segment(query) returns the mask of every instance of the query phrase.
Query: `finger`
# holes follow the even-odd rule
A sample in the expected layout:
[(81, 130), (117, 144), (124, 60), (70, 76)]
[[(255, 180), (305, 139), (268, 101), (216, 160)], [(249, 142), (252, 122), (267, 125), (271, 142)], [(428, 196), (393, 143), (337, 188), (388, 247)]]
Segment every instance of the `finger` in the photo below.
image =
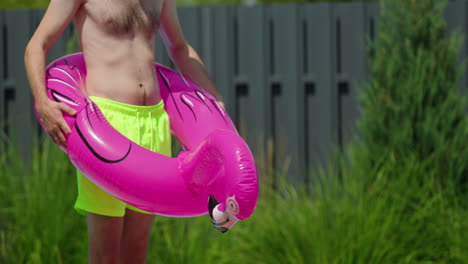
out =
[(64, 103), (60, 103), (60, 107), (61, 111), (66, 112), (68, 114), (72, 116), (76, 114), (76, 111), (75, 110)]
[(49, 135), (53, 143), (57, 145), (60, 145), (60, 143), (57, 136), (55, 134), (51, 134)]
[(66, 139), (64, 135), (62, 134), (64, 133), (59, 132), (57, 135), (59, 143), (60, 146), (65, 147), (66, 147)]
[(50, 130), (48, 134), (49, 134), (50, 137), (55, 144), (60, 146), (64, 144), (62, 143), (66, 141), (64, 140), (63, 139), (62, 141), (61, 136), (63, 137), (63, 133), (61, 131), (59, 127), (57, 127), (55, 128)]
[(71, 133), (71, 129), (70, 128), (66, 122), (61, 122), (60, 124), (60, 128), (63, 132), (63, 133), (67, 134), (67, 135)]

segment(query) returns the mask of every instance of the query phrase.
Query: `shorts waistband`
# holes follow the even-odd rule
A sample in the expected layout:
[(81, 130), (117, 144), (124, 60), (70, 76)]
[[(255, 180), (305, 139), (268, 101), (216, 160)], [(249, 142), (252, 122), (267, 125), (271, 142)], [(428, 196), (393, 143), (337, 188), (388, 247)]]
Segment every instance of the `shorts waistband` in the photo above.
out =
[(164, 111), (164, 103), (162, 99), (158, 104), (154, 105), (136, 105), (128, 104), (96, 96), (90, 96), (88, 97), (100, 107), (98, 108), (114, 111), (131, 115), (146, 114), (150, 113), (151, 114), (156, 114)]

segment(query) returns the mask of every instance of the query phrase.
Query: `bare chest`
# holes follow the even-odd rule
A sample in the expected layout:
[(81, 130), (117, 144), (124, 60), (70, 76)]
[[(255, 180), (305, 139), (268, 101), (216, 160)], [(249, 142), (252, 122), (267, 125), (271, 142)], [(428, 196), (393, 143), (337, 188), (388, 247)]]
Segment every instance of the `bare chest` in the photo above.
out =
[(153, 32), (158, 28), (162, 5), (164, 0), (88, 0), (85, 6), (87, 12), (90, 17), (105, 30), (115, 34), (124, 34), (138, 31), (147, 32)]

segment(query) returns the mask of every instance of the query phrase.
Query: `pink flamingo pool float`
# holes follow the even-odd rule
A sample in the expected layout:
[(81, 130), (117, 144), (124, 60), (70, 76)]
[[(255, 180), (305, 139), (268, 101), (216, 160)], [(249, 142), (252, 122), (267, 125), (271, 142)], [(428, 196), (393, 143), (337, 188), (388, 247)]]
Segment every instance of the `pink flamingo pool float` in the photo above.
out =
[(73, 164), (94, 183), (119, 199), (133, 206), (155, 214), (176, 217), (189, 217), (203, 215), (209, 213), (214, 227), (221, 232), (227, 232), (237, 221), (247, 219), (254, 211), (258, 196), (258, 176), (253, 156), (248, 146), (240, 136), (226, 112), (220, 107), (211, 95), (178, 73), (156, 63), (155, 70), (160, 86), (160, 92), (164, 101), (165, 109), (169, 115), (171, 130), (184, 149), (177, 157), (173, 158), (156, 153), (144, 148), (129, 140), (112, 127), (95, 104), (85, 96), (82, 90), (86, 76), (85, 62), (81, 53), (76, 53), (60, 58), (47, 67), (46, 76), (46, 83), (49, 99), (59, 102), (63, 102), (77, 111), (75, 116), (64, 114), (65, 120), (72, 130), (65, 150)]

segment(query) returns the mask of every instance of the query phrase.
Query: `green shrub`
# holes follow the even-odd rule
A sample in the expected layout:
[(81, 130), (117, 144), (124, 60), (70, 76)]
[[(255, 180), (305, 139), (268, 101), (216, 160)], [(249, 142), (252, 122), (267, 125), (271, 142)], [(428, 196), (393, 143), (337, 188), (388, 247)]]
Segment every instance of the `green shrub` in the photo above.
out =
[[(362, 117), (359, 123), (359, 132), (362, 138), (362, 147), (368, 149), (369, 155), (359, 162), (363, 166), (376, 166), (378, 160), (388, 158), (397, 159), (395, 170), (400, 170), (400, 164), (404, 164), (407, 159), (414, 157), (418, 161), (432, 164), (427, 169), (434, 172), (434, 176), (447, 190), (465, 190), (468, 177), (468, 150), (466, 146), (468, 135), (468, 125), (466, 115), (466, 98), (461, 96), (458, 89), (459, 77), (462, 71), (456, 67), (457, 63), (459, 42), (456, 36), (446, 37), (446, 27), (443, 13), (446, 1), (436, 1), (428, 0), (414, 1), (396, 0), (386, 2), (383, 8), (383, 15), (380, 26), (380, 33), (371, 50), (373, 55), (370, 66), (372, 78), (361, 97)], [(420, 181), (429, 180), (426, 175)]]
[(391, 260), (399, 262), (424, 262), (461, 263), (466, 261), (466, 245), (456, 242), (465, 239), (467, 225), (461, 224), (457, 218), (466, 214), (466, 187), (468, 176), (466, 140), (468, 136), (468, 125), (466, 113), (466, 98), (459, 93), (458, 83), (462, 70), (457, 67), (459, 40), (455, 35), (446, 38), (446, 27), (443, 12), (447, 1), (420, 0), (416, 1), (394, 0), (384, 2), (378, 36), (370, 50), (371, 57), (370, 66), (372, 78), (361, 95), (362, 117), (358, 124), (359, 138), (348, 149), (348, 157), (344, 174), (349, 176), (343, 180), (345, 192), (350, 188), (348, 181), (355, 182), (364, 193), (375, 192), (376, 186), (383, 186), (378, 195), (388, 196), (390, 209), (394, 202), (398, 202), (400, 227), (392, 226), (393, 232), (401, 233), (393, 238), (409, 250), (406, 254), (392, 250)]

